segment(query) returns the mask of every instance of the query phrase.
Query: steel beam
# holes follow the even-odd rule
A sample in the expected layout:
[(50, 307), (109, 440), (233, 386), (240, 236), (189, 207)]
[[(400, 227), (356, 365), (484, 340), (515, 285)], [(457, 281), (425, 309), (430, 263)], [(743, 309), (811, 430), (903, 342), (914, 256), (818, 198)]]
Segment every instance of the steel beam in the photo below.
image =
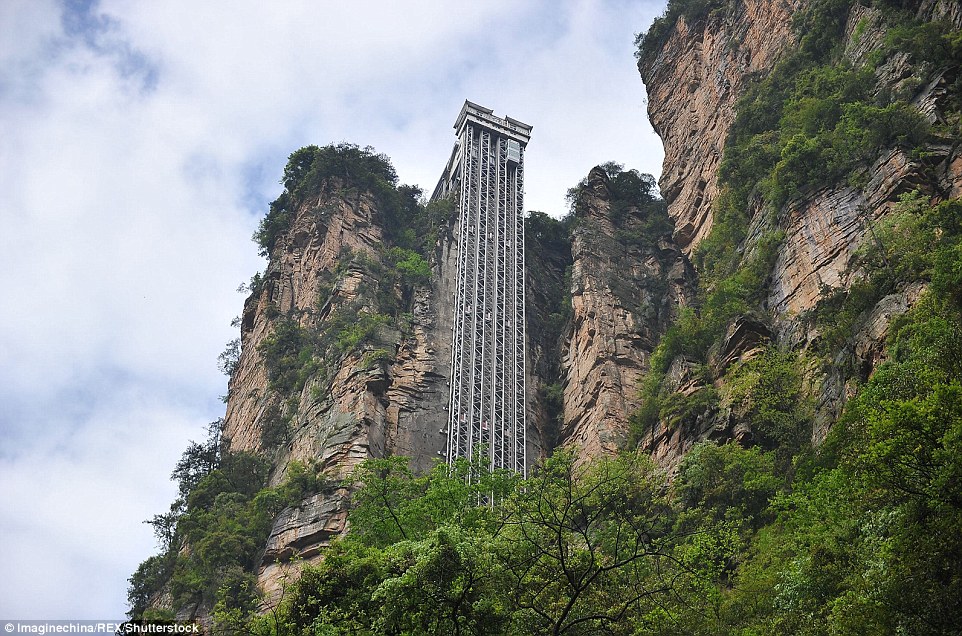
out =
[(457, 279), (452, 346), (446, 458), (448, 462), (480, 455), (490, 470), (507, 469), (526, 475), (525, 310), (524, 280), (523, 155), (532, 127), (510, 118), (497, 118), (490, 110), (466, 101), (455, 125), (458, 142), (432, 198), (455, 197), (458, 206), (457, 247)]

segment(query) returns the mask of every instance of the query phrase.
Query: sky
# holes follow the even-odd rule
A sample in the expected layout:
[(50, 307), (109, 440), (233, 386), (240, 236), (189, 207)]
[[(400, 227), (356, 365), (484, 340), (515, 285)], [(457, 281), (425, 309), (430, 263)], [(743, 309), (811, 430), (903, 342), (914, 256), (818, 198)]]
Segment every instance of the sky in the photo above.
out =
[(564, 194), (595, 165), (611, 160), (658, 176), (663, 151), (647, 120), (645, 90), (635, 68), (633, 40), (664, 8), (664, 0), (486, 0), (482, 2), (264, 0), (0, 0), (0, 340), (0, 619), (118, 619), (126, 612), (127, 577), (158, 548), (144, 520), (166, 511), (176, 492), (169, 473), (191, 439), (204, 440), (206, 424), (224, 415), (225, 376), (217, 370), (217, 356), (238, 331), (229, 325), (244, 303), (236, 288), (265, 266), (250, 238), (280, 187), (278, 183), (289, 153), (304, 145), (346, 142), (373, 147), (391, 158), (401, 181), (431, 192), (455, 142), (452, 126), (465, 98), (535, 127), (526, 152), (526, 209), (565, 214)]

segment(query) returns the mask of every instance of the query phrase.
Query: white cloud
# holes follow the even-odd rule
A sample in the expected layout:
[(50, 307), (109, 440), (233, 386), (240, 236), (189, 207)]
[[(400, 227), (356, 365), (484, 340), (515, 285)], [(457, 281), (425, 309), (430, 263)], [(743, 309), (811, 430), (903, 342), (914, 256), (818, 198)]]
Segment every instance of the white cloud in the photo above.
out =
[(0, 3), (0, 261), (4, 277), (4, 312), (0, 313), (0, 527), (4, 535), (0, 572), (0, 609), (19, 618), (118, 618), (124, 611), (126, 578), (154, 548), (149, 529), (142, 520), (165, 509), (174, 493), (166, 477), (190, 436), (203, 437), (203, 424), (223, 414), (224, 378), (216, 370), (216, 356), (234, 332), (226, 325), (242, 308), (235, 287), (262, 265), (249, 238), (272, 196), (288, 153), (304, 144), (346, 141), (373, 146), (392, 157), (402, 180), (431, 190), (454, 142), (452, 123), (465, 97), (535, 126), (527, 157), (527, 208), (562, 214), (565, 192), (596, 164), (610, 159), (657, 173), (662, 151), (645, 120), (643, 88), (634, 68), (631, 39), (661, 11), (662, 2), (493, 2), (439, 5), (435, 2), (151, 2), (104, 0), (98, 4), (6, 0)]
[(41, 433), (37, 439), (21, 441), (15, 461), (0, 461), (0, 481), (4, 494), (0, 506), (4, 538), (3, 574), (0, 578), (0, 592), (6, 617), (26, 619), (119, 618), (124, 610), (125, 580), (137, 563), (156, 549), (151, 529), (140, 521), (162, 511), (175, 495), (174, 485), (165, 481), (187, 438), (202, 430), (197, 415), (155, 396), (145, 395), (146, 386), (113, 386), (113, 394), (105, 391), (87, 414), (70, 412), (68, 417), (38, 417), (35, 424), (57, 430), (57, 436)]

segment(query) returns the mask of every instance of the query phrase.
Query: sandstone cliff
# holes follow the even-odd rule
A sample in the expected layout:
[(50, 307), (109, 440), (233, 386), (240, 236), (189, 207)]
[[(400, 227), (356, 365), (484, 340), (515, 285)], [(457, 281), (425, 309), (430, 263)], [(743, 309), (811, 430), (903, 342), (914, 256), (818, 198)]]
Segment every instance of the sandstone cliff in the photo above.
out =
[[(783, 53), (796, 47), (798, 35), (791, 27), (792, 19), (810, 3), (803, 1), (748, 0), (722, 3), (724, 7), (691, 24), (682, 14), (658, 52), (640, 57), (639, 68), (649, 94), (648, 115), (665, 148), (664, 168), (659, 184), (676, 225), (675, 240), (688, 255), (709, 232), (713, 222), (712, 206), (719, 194), (719, 170), (726, 143), (736, 112), (736, 103), (752, 80), (771, 72)], [(821, 284), (837, 286), (853, 250), (861, 240), (866, 217), (877, 218), (897, 194), (935, 180), (942, 197), (958, 196), (959, 151), (949, 142), (932, 144), (926, 164), (937, 167), (934, 174), (922, 174), (926, 167), (897, 151), (885, 152), (869, 170), (869, 184), (858, 189), (830, 186), (807, 195), (789, 206), (790, 220), (785, 225), (788, 235), (771, 300), (775, 313), (799, 313), (812, 306)], [(885, 34), (880, 11), (853, 2), (845, 27), (846, 56), (857, 63), (880, 46)], [(910, 98), (932, 122), (946, 122), (946, 85), (953, 79), (940, 72), (932, 81), (914, 90)], [(912, 81), (913, 68), (906, 54), (898, 54), (878, 69), (879, 90), (903, 88)], [(958, 3), (941, 0), (919, 1), (916, 16), (922, 20), (949, 20), (958, 29), (962, 19)]]
[(574, 205), (574, 227), (571, 234), (570, 319), (561, 352), (561, 380), (563, 387), (563, 404), (559, 445), (574, 448), (581, 461), (618, 452), (628, 441), (630, 415), (638, 408), (638, 382), (648, 366), (649, 356), (669, 323), (677, 317), (677, 308), (686, 304), (691, 294), (692, 271), (686, 258), (671, 240), (671, 226), (664, 213), (663, 202), (643, 190), (623, 199), (612, 188), (612, 176), (618, 179), (634, 173), (614, 171), (610, 176), (603, 167), (594, 168), (581, 184)]
[[(904, 35), (890, 35), (893, 25), (936, 23), (958, 30), (962, 23), (957, 3), (935, 0), (911, 3), (912, 14), (893, 19), (891, 9), (810, 1), (745, 0), (738, 2), (705, 2), (709, 10), (689, 15), (669, 9), (670, 19), (639, 52), (639, 69), (649, 92), (649, 116), (666, 149), (660, 185), (676, 227), (675, 240), (686, 254), (693, 255), (715, 226), (726, 181), (722, 166), (742, 97), (767, 76), (775, 83), (815, 55), (828, 55), (828, 47), (838, 47), (838, 68), (875, 69), (869, 96), (877, 103), (907, 103), (933, 125), (921, 148), (885, 146), (853, 168), (848, 177), (806, 184), (773, 207), (760, 193), (760, 181), (739, 184), (754, 191), (744, 205), (744, 239), (738, 249), (743, 266), (750, 261), (761, 239), (779, 237), (764, 284), (765, 291), (747, 321), (733, 321), (703, 361), (711, 362), (708, 377), (694, 380), (690, 371), (698, 364), (681, 356), (673, 362), (662, 389), (690, 394), (711, 387), (722, 395), (721, 403), (690, 420), (688, 428), (672, 428), (664, 419), (642, 442), (665, 466), (675, 466), (691, 442), (708, 437), (752, 439), (750, 422), (737, 420), (726, 401), (727, 371), (733, 362), (745, 361), (774, 343), (800, 353), (799, 363), (816, 406), (814, 440), (822, 439), (853, 389), (848, 379), (863, 380), (879, 360), (890, 320), (907, 309), (920, 294), (920, 281), (904, 281), (861, 313), (848, 338), (832, 356), (835, 360), (825, 368), (808, 353), (825, 348), (815, 316), (824, 300), (867, 278), (855, 256), (873, 239), (873, 231), (897, 208), (901, 195), (917, 190), (932, 203), (959, 196), (962, 177), (962, 157), (952, 128), (958, 125), (955, 82), (958, 68), (929, 61)], [(818, 15), (818, 27), (800, 31), (792, 23), (806, 24)], [(822, 53), (810, 41), (820, 36), (816, 28), (825, 30)], [(841, 26), (837, 41), (825, 24), (832, 24), (827, 15)], [(702, 284), (709, 295), (717, 283)], [(800, 32), (808, 39), (800, 44)]]
[[(433, 278), (412, 286), (385, 274), (390, 243), (384, 228), (386, 214), (376, 195), (341, 178), (326, 179), (316, 196), (306, 197), (293, 206), (289, 227), (276, 237), (267, 269), (246, 302), (242, 322), (242, 352), (230, 383), (223, 433), (232, 452), (247, 451), (271, 458), (271, 483), (281, 483), (292, 460), (309, 465), (333, 479), (344, 479), (361, 460), (393, 454), (409, 456), (414, 469), (427, 470), (443, 450), (450, 342), (451, 308), (437, 299), (450, 297), (454, 266), (448, 234), (442, 231), (434, 253)], [(300, 504), (283, 512), (275, 523), (260, 563), (259, 582), (269, 598), (279, 593), (287, 563), (294, 555), (308, 562), (317, 556), (319, 549), (345, 530), (347, 489), (339, 488), (310, 496)], [(317, 347), (305, 355), (303, 342), (295, 342), (288, 352), (277, 335), (293, 333), (308, 338), (358, 339), (350, 346)], [(301, 365), (287, 370), (301, 375), (293, 383), (272, 370), (269, 350), (284, 365)]]
[(735, 104), (752, 77), (769, 72), (785, 48), (793, 46), (796, 37), (790, 26), (792, 14), (802, 5), (802, 0), (748, 0), (732, 3), (695, 22), (681, 15), (664, 44), (655, 54), (641, 59), (639, 67), (648, 92), (648, 114), (653, 127), (664, 143), (665, 157), (659, 185), (675, 223), (675, 241), (688, 255), (712, 227), (712, 205), (719, 193), (718, 173), (728, 132), (735, 117)]

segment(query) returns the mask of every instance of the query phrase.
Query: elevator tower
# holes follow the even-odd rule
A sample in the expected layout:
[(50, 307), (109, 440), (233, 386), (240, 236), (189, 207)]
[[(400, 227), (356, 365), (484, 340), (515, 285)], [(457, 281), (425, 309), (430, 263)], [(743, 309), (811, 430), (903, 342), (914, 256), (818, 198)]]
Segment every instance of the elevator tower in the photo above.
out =
[(458, 207), (457, 240), (457, 271), (448, 416), (446, 458), (449, 463), (460, 457), (471, 458), (480, 452), (492, 469), (509, 469), (526, 475), (525, 323), (523, 185), (523, 155), (533, 127), (508, 117), (495, 117), (492, 110), (466, 100), (454, 126), (458, 142), (431, 199), (454, 196)]

